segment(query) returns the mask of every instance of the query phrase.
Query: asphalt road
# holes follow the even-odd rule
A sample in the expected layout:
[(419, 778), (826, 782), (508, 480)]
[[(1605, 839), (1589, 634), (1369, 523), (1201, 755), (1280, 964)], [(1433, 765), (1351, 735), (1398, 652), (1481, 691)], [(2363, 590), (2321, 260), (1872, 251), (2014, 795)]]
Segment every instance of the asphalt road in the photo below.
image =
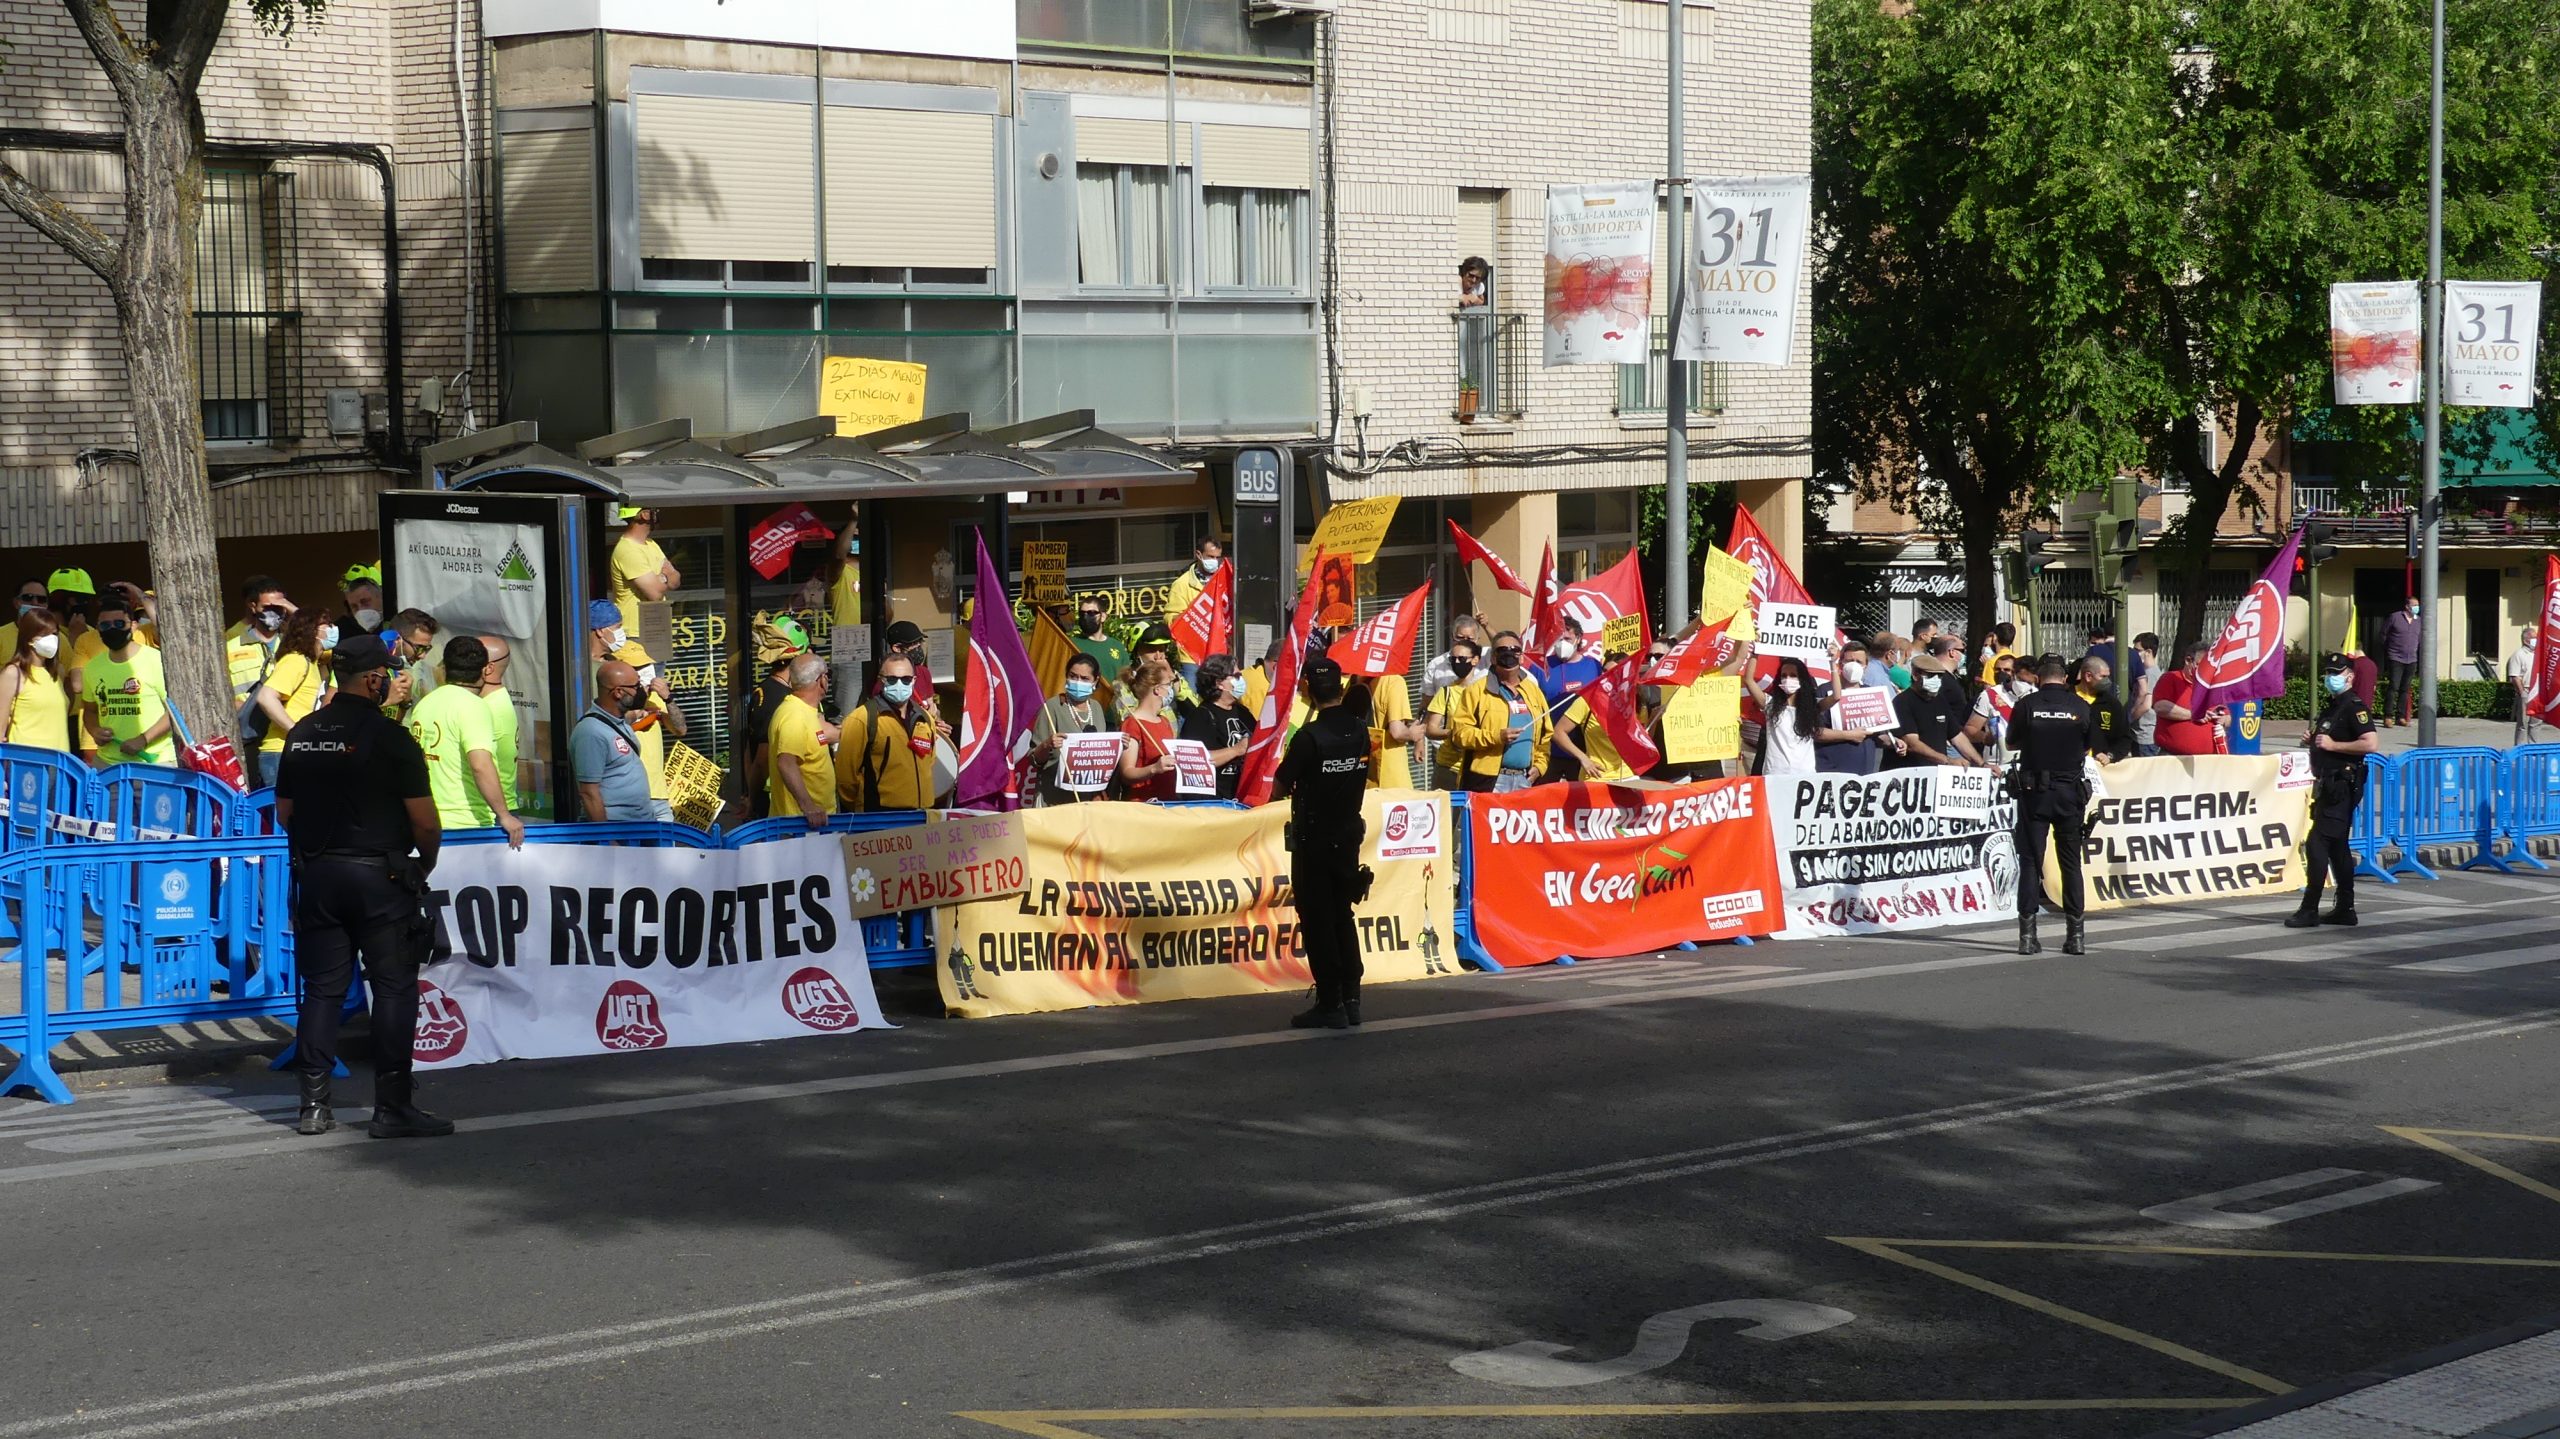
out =
[(280, 1130), (291, 1096), (265, 1076), (89, 1093), (67, 1110), (0, 1101), (0, 1439), (205, 1434), (1088, 1436), (1100, 1439), (1627, 1435), (2137, 1436), (2213, 1419), (2271, 1395), (2560, 1309), (2559, 876), (2366, 886), (2362, 930), (2283, 931), (2280, 900), (2101, 917), (2087, 959), (2015, 957), (2004, 932), (1749, 947), (1374, 988), (1363, 1033), (1287, 1032), (1283, 997), (906, 1027), (852, 1038), (501, 1066), (432, 1079), (430, 1100), (466, 1127), (446, 1142), (302, 1141)]

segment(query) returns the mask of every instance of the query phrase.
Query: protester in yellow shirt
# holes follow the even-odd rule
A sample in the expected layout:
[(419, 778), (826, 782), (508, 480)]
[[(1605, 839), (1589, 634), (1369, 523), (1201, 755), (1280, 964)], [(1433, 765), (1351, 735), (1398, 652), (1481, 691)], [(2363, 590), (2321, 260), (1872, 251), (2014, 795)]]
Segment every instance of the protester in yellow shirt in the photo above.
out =
[(174, 766), (177, 752), (170, 740), (172, 725), (166, 702), (166, 682), (160, 655), (134, 630), (134, 617), (125, 600), (110, 597), (102, 600), (97, 610), (101, 652), (84, 667), (84, 721), (103, 765), (127, 761)]
[(937, 738), (948, 738), (951, 729), (917, 698), (913, 661), (896, 655), (879, 664), (879, 693), (846, 718), (843, 748), (837, 759), (837, 792), (842, 810), (869, 812), (926, 808), (935, 798), (933, 750)]
[(811, 830), (821, 829), (838, 805), (839, 781), (830, 748), (839, 738), (837, 727), (826, 722), (820, 711), (828, 680), (828, 666), (823, 658), (806, 653), (790, 661), (783, 680), (791, 689), (774, 706), (768, 729), (772, 763), (768, 774), (769, 817), (803, 817)]
[(514, 813), (520, 806), (518, 786), (520, 719), (512, 693), (504, 686), (504, 670), (512, 651), (505, 639), (494, 635), (479, 636), (486, 658), (477, 692), (490, 712), (494, 750), (493, 757), (506, 809)]
[(246, 581), (240, 589), (243, 615), (225, 633), (225, 657), (235, 703), (247, 701), (279, 653), (278, 641), (285, 622), (295, 610), (276, 580), (261, 574)]
[(525, 827), (507, 803), (499, 781), (494, 730), (478, 688), (486, 662), (486, 650), (475, 637), (457, 636), (445, 646), (443, 664), (446, 682), (415, 703), (405, 723), (426, 756), (430, 794), (445, 830), (497, 827), (505, 831), (510, 847), (521, 848)]
[(656, 510), (625, 505), (620, 512), (625, 529), (613, 548), (610, 566), (610, 593), (626, 633), (635, 633), (640, 629), (639, 604), (661, 601), (681, 585), (681, 576), (651, 536), (658, 517)]
[(278, 642), (276, 661), (254, 692), (253, 698), (267, 724), (259, 746), (259, 773), (252, 776), (253, 784), (271, 781), (291, 727), (316, 709), (328, 689), (328, 675), (321, 657), (336, 647), (339, 627), (316, 608), (297, 611), (287, 622)]
[(1395, 790), (1415, 788), (1412, 767), (1412, 744), (1424, 737), (1424, 727), (1415, 720), (1408, 682), (1403, 674), (1390, 673), (1369, 681), (1372, 737), (1377, 759), (1371, 773), (1371, 788)]
[(34, 611), (50, 611), (50, 595), (41, 578), (28, 578), (18, 587), (15, 606), (10, 612), (12, 622), (0, 623), (0, 657), (16, 654), (19, 646), (19, 638), (14, 618)]
[(61, 637), (51, 614), (41, 608), (23, 612), (11, 630), (13, 648), (0, 658), (0, 743), (72, 753), (68, 698), (62, 682)]

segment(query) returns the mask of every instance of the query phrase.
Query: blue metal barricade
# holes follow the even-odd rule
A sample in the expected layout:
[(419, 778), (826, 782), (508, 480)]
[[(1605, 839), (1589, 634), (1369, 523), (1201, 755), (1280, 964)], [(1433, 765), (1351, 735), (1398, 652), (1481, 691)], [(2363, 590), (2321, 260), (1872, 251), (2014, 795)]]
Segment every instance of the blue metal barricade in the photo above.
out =
[[(932, 911), (914, 910), (864, 919), (861, 924), (868, 966), (874, 970), (925, 966), (933, 961), (935, 944)], [(833, 813), (819, 833), (858, 833), (920, 825), (930, 817), (924, 810)], [(720, 847), (733, 849), (810, 833), (805, 820), (795, 817), (756, 819), (720, 834)]]
[(2396, 796), (2391, 837), (2399, 853), (2390, 870), (2431, 879), (2440, 877), (2416, 856), (2419, 846), (2474, 845), (2477, 852), (2460, 866), (2465, 869), (2485, 866), (2512, 873), (2512, 867), (2495, 854), (2496, 815), (2501, 773), (2501, 752), (2483, 747), (2442, 747), (2409, 751), (2398, 757)]
[(2535, 744), (2512, 749), (2504, 756), (2499, 808), (2500, 831), (2509, 842), (2509, 859), (2542, 870), (2551, 868), (2531, 852), (2530, 841), (2535, 837), (2560, 835), (2560, 744)]
[(1475, 891), (1471, 796), (1464, 791), (1449, 794), (1452, 814), (1452, 834), (1457, 860), (1456, 891), (1453, 904), (1453, 937), (1456, 956), (1463, 962), (1480, 971), (1497, 972), (1504, 968), (1484, 948), (1478, 936), (1473, 911)]
[[(527, 824), (524, 835), (527, 844), (605, 844), (641, 847), (680, 847), (706, 850), (724, 848), (718, 835), (680, 824), (656, 821), (605, 822), (601, 823)], [(448, 845), (505, 844), (504, 831), (494, 828), (446, 831), (442, 841)]]
[(99, 771), (96, 776), (96, 807), (90, 817), (115, 825), (114, 839), (216, 838), (238, 832), (242, 827), (240, 813), (241, 792), (209, 776), (163, 765), (121, 763)]
[[(24, 746), (0, 745), (0, 858), (48, 847), (89, 843), (85, 823), (69, 830), (57, 821), (82, 822), (96, 811), (95, 772), (75, 755)], [(23, 906), (66, 903), (67, 899), (58, 888), (39, 887), (28, 892), (22, 884), (0, 881), (0, 945), (16, 940)]]
[[(50, 1048), (63, 1037), (86, 1031), (291, 1013), (296, 999), (286, 904), (290, 877), (282, 838), (235, 836), (223, 839), (101, 842), (27, 850), (0, 858), (0, 880), (31, 888), (85, 891), (88, 901), (29, 909), (12, 956), (17, 967), (16, 1012), (0, 1011), (0, 1042), (17, 1051), (17, 1062), (0, 1081), (0, 1095), (22, 1089), (55, 1103), (69, 1103), (71, 1093), (51, 1067)], [(91, 950), (81, 934), (83, 908), (93, 908), (105, 918), (101, 944)]]
[(2359, 806), (2353, 818), (2350, 845), (2356, 861), (2355, 874), (2396, 885), (2400, 880), (2381, 864), (2381, 852), (2390, 844), (2391, 817), (2397, 813), (2398, 762), (2393, 756), (2374, 754), (2366, 756), (2367, 784)]

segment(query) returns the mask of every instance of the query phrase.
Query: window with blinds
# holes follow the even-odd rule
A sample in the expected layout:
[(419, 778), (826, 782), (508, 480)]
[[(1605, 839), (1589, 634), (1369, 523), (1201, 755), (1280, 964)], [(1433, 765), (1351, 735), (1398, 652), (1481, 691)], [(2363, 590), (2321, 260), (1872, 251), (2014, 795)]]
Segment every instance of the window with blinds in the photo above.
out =
[(208, 443), (263, 444), (297, 439), (301, 364), (291, 196), (292, 176), (281, 171), (208, 169), (195, 240), (194, 304), (201, 414)]
[(993, 283), (998, 261), (995, 116), (983, 114), (911, 111), (830, 106), (825, 114), (826, 276), (834, 283)]
[(586, 291), (597, 288), (593, 131), (582, 128), (504, 133), (501, 142), (501, 195), (506, 289), (513, 293)]
[(644, 279), (715, 279), (705, 266), (724, 266), (735, 283), (808, 283), (815, 258), (816, 204), (815, 133), (811, 105), (801, 103), (645, 93), (634, 96), (638, 231)]

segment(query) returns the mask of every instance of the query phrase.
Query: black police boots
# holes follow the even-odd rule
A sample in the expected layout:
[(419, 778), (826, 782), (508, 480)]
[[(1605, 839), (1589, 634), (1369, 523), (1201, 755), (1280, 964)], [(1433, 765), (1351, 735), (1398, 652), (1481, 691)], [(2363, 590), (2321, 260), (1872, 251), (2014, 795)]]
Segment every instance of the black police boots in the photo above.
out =
[(2079, 956), (2086, 954), (2084, 922), (2080, 916), (2066, 916), (2066, 933), (2063, 948), (2065, 955)]
[(1336, 1030), (1345, 1030), (1354, 1022), (1343, 1005), (1337, 1002), (1319, 987), (1310, 990), (1315, 1002), (1310, 1008), (1292, 1017), (1289, 1022), (1291, 1029), (1322, 1028)]
[(337, 1127), (332, 1105), (332, 1076), (326, 1073), (315, 1075), (305, 1073), (300, 1076), (300, 1103), (296, 1127), (297, 1133), (306, 1137), (327, 1134)]
[(2043, 950), (2038, 933), (2038, 918), (2031, 912), (2021, 914), (2019, 921), (2019, 938), (2017, 952), (2022, 955), (2040, 954)]
[(2359, 923), (2357, 912), (2351, 905), (2338, 905), (2320, 919), (2321, 924), (2353, 927)]
[(2297, 929), (2313, 927), (2320, 923), (2320, 915), (2315, 907), (2306, 907), (2297, 910), (2283, 921), (2284, 927)]
[(1361, 1003), (1355, 983), (1343, 1000), (1342, 1007), (1349, 1027), (1357, 1027), (1362, 1024)]
[(456, 1131), (453, 1122), (415, 1107), (412, 1103), (414, 1077), (408, 1074), (376, 1076), (376, 1103), (368, 1131), (370, 1138), (446, 1137)]

